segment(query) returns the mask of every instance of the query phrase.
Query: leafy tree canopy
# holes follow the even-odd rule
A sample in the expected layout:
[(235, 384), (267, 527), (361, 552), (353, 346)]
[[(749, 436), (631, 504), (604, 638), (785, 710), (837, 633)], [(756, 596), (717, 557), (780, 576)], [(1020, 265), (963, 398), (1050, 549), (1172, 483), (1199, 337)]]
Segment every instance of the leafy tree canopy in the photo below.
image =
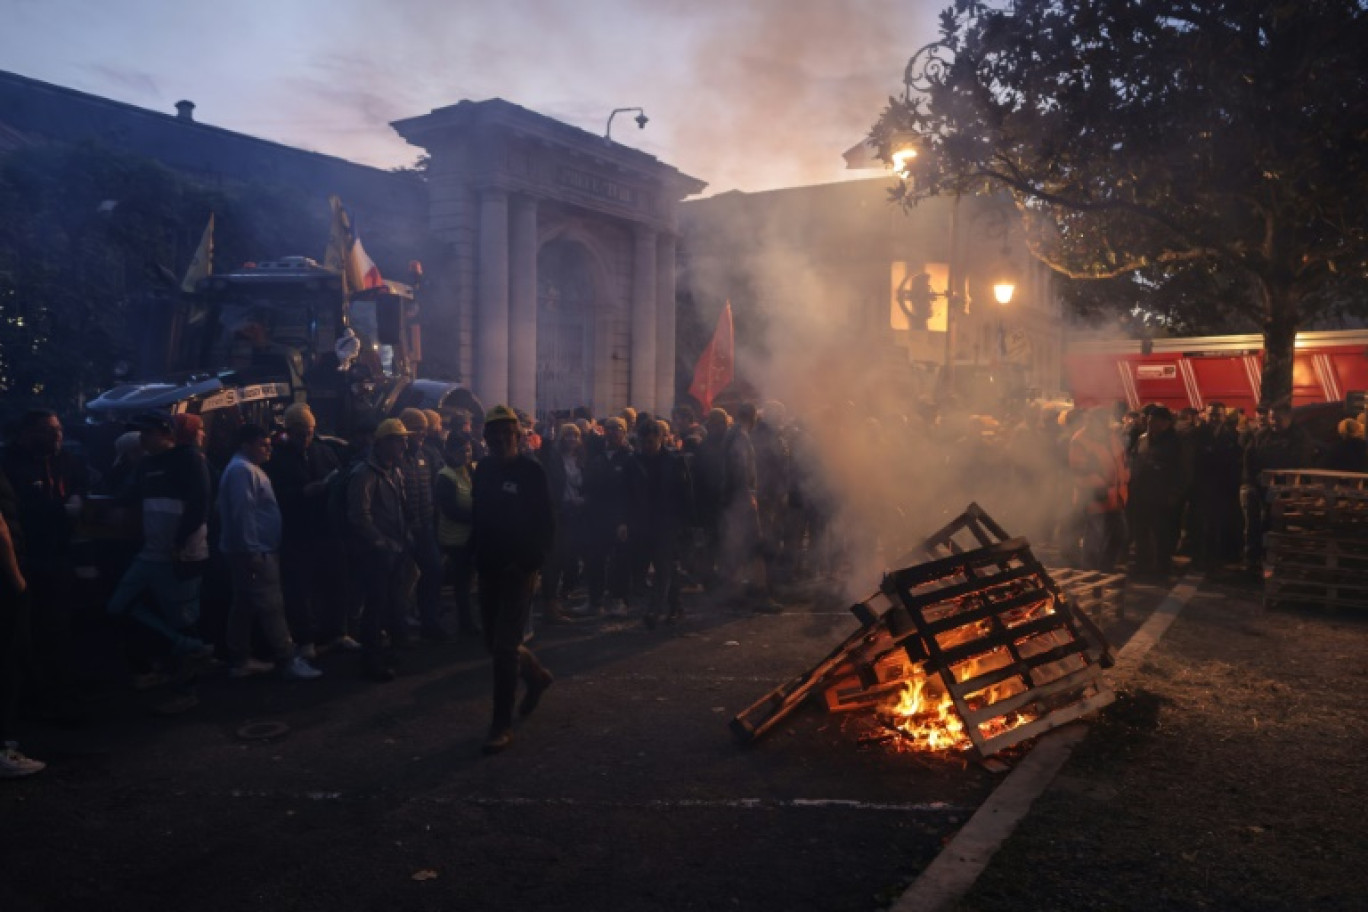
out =
[[(1066, 277), (1113, 281), (1093, 302), (1149, 288), (1175, 325), (1210, 330), (1231, 319), (1259, 325), (1265, 336), (1264, 401), (1290, 396), (1292, 344), (1297, 328), (1327, 314), (1362, 304), (1368, 269), (1368, 39), (1368, 13), (1362, 0), (1022, 0), (1010, 3), (958, 0), (942, 14), (941, 42), (911, 59), (905, 96), (891, 99), (869, 138), (887, 155), (910, 134), (922, 145), (914, 176), (897, 195), (907, 204), (937, 193), (1006, 190), (1018, 204), (1034, 256)], [(1134, 274), (1142, 281), (1123, 286), (1116, 279)]]

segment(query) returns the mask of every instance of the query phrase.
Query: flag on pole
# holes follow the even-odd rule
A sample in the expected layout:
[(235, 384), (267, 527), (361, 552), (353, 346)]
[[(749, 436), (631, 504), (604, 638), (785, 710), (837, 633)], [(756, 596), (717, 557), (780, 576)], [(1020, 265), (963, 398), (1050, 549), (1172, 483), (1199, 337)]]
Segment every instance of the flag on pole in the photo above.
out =
[(382, 286), (383, 282), (379, 269), (366, 252), (357, 234), (354, 221), (350, 213), (335, 194), (329, 200), (333, 215), (324, 263), (326, 268), (339, 272), (343, 278), (345, 291), (349, 294), (358, 291)]
[(688, 392), (699, 402), (705, 412), (711, 409), (714, 398), (732, 382), (734, 374), (734, 340), (732, 312), (728, 301), (719, 316), (712, 338), (697, 361), (694, 377)]
[(336, 195), (331, 195), (329, 199), (332, 215), (330, 230), (324, 261), (324, 267), (337, 272), (343, 277), (344, 293), (348, 294), (360, 288), (359, 276), (354, 275), (351, 254), (353, 235), (350, 215)]
[(181, 283), (181, 290), (186, 293), (194, 293), (198, 282), (212, 274), (212, 265), (214, 234), (214, 214), (211, 213), (199, 245)]
[(355, 236), (352, 248), (352, 271), (358, 278), (360, 289), (368, 289), (383, 286), (383, 280), (379, 269), (366, 252), (359, 237)]

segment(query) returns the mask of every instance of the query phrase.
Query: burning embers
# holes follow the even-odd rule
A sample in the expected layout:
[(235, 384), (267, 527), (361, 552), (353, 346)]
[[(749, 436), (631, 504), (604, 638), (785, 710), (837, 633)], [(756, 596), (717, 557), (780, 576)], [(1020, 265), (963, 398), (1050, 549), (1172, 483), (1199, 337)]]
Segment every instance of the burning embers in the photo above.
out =
[(1109, 704), (1115, 697), (1099, 675), (1111, 662), (1108, 646), (1094, 624), (1078, 610), (1031, 553), (1027, 540), (1011, 538), (974, 503), (962, 516), (927, 540), (909, 560), (923, 560), (886, 575), (879, 592), (852, 608), (862, 626), (816, 666), (767, 695), (733, 719), (732, 728), (744, 742), (756, 740), (812, 693), (822, 692), (830, 712), (871, 711), (889, 728), (901, 748), (928, 750), (972, 750), (983, 758)]

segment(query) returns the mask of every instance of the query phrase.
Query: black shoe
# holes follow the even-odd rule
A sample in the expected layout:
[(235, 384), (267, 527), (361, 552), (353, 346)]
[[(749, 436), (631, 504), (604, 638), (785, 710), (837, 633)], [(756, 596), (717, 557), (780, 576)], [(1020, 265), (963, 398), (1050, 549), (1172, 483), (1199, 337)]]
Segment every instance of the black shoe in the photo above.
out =
[(496, 731), (492, 731), (481, 749), (485, 755), (493, 755), (501, 752), (505, 750), (511, 745), (512, 737), (511, 729), (503, 729)]
[(361, 675), (362, 679), (368, 681), (375, 683), (387, 683), (395, 680), (396, 674), (393, 668), (382, 664), (367, 664), (362, 667)]
[(519, 707), (519, 713), (521, 717), (525, 718), (531, 715), (537, 707), (543, 695), (553, 682), (554, 678), (550, 672), (544, 671), (542, 675), (531, 681), (527, 682), (527, 688)]
[(657, 614), (653, 611), (649, 611), (643, 615), (643, 620), (645, 627), (649, 630), (655, 630), (657, 626), (658, 620)]
[(753, 605), (752, 610), (756, 613), (774, 615), (781, 614), (786, 610), (783, 604), (772, 599), (763, 599)]

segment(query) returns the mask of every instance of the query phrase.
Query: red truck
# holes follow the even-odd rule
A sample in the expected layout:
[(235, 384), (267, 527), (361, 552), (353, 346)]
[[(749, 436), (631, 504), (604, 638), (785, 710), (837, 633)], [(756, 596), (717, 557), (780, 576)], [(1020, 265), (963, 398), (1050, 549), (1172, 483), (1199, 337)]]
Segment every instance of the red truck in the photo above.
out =
[[(1105, 341), (1071, 340), (1063, 360), (1065, 380), (1077, 406), (1087, 407), (1125, 401), (1132, 410), (1154, 401), (1176, 409), (1187, 407), (1202, 408), (1214, 401), (1250, 412), (1258, 403), (1263, 360), (1261, 335), (1242, 335), (1157, 339), (1147, 344), (1137, 340)], [(1368, 330), (1302, 332), (1297, 335), (1293, 376), (1293, 406), (1354, 400), (1368, 388)]]

